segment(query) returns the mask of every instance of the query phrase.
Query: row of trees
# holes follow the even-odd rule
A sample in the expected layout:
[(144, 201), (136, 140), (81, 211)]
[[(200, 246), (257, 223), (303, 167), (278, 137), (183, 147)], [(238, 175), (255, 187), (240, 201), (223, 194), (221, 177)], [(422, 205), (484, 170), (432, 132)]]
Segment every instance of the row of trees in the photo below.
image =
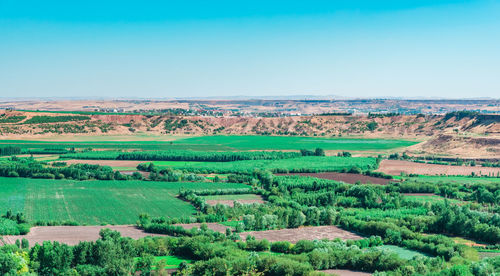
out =
[(13, 157), (6, 162), (0, 162), (0, 176), (7, 177), (20, 177), (33, 178), (56, 179), (65, 179), (86, 180), (90, 179), (107, 180), (128, 180), (130, 177), (123, 175), (118, 171), (113, 171), (111, 167), (105, 166), (86, 164), (74, 164), (67, 167), (53, 167), (47, 166), (31, 158), (19, 158)]
[(21, 148), (19, 147), (12, 146), (9, 146), (5, 147), (0, 147), (0, 156), (10, 155), (14, 155), (22, 153), (21, 152)]
[(182, 150), (171, 150), (167, 151), (147, 151), (125, 152), (107, 151), (85, 152), (62, 155), (62, 158), (80, 159), (113, 160), (134, 160), (157, 161), (189, 161), (212, 162), (227, 162), (245, 160), (270, 160), (285, 159), (299, 157), (300, 153), (294, 152), (270, 151), (236, 152), (201, 152)]

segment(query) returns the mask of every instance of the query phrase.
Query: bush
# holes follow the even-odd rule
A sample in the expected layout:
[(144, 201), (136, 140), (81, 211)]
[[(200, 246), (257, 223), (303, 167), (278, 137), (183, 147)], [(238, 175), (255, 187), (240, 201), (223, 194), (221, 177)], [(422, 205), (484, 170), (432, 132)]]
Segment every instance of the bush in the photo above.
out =
[(271, 244), (271, 251), (278, 253), (283, 253), (288, 254), (292, 248), (292, 244), (290, 242), (286, 241), (278, 241)]

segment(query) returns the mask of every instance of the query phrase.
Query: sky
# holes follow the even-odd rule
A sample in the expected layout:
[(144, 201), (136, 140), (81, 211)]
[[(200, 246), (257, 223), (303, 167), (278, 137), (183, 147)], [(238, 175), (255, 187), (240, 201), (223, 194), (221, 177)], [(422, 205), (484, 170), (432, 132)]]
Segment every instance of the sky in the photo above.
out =
[(500, 1), (414, 0), (342, 0), (274, 1), (270, 0), (206, 1), (184, 0), (144, 1), (112, 0), (102, 1), (0, 0), (0, 97), (73, 97), (146, 98), (315, 95), (333, 95), (341, 97), (422, 97), (445, 98), (500, 97)]

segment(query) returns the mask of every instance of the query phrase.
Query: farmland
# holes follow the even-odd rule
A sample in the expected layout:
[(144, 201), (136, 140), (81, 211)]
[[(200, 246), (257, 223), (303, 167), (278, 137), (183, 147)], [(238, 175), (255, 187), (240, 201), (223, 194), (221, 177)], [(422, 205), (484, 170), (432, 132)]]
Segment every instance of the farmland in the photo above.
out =
[(320, 147), (326, 150), (382, 151), (393, 149), (407, 147), (415, 144), (418, 142), (406, 140), (382, 139), (340, 138), (293, 137), (287, 136), (201, 136), (203, 137), (180, 138), (168, 141), (152, 141), (147, 139), (134, 141), (61, 141), (39, 140), (0, 140), (0, 146), (7, 145), (15, 145), (24, 148), (40, 149), (41, 148), (85, 148), (120, 149), (161, 150), (187, 150), (210, 151), (239, 151), (262, 150), (289, 150), (312, 149)]
[(477, 175), (492, 176), (496, 177), (500, 175), (500, 168), (498, 167), (461, 166), (419, 163), (400, 160), (383, 160), (380, 165), (379, 171), (387, 174), (398, 175), (402, 173), (406, 174), (429, 175), (470, 175), (472, 174)]
[(320, 147), (326, 150), (349, 150), (358, 151), (381, 150), (385, 150), (410, 146), (416, 144), (417, 142), (405, 140), (385, 139), (340, 138), (293, 137), (281, 136), (204, 136), (202, 137), (197, 137), (181, 139), (177, 140), (176, 143), (188, 145), (205, 145), (210, 146), (219, 145), (232, 148), (238, 150), (253, 150), (257, 149), (278, 150), (306, 149)]
[(340, 171), (343, 169), (349, 169), (355, 166), (363, 170), (375, 168), (376, 164), (374, 158), (354, 158), (330, 156), (324, 157), (305, 157), (276, 160), (261, 160), (259, 161), (251, 160), (228, 162), (183, 162), (161, 161), (154, 161), (153, 164), (162, 167), (171, 167), (175, 169), (209, 173), (213, 172), (218, 173), (245, 172), (250, 172), (256, 169), (264, 169), (276, 172), (309, 172), (332, 171)]
[(56, 181), (37, 179), (26, 179), (0, 178), (2, 185), (0, 193), (0, 209), (5, 210), (10, 209), (14, 212), (23, 212), (30, 221), (72, 221), (82, 224), (135, 224), (138, 215), (145, 212), (159, 216), (178, 217), (192, 214), (196, 211), (191, 205), (174, 197), (181, 188), (192, 189), (204, 189), (237, 188), (244, 187), (243, 184), (190, 183), (141, 182), (127, 181), (88, 181), (84, 182), (60, 180)]
[[(498, 191), (499, 179), (490, 172), (488, 177), (480, 174), (471, 175), (469, 170), (498, 170), (497, 163), (493, 159), (487, 166), (457, 166), (417, 163), (418, 157), (409, 156), (406, 150), (416, 144), (415, 140), (292, 136), (165, 136), (155, 140), (143, 134), (126, 138), (106, 139), (102, 136), (59, 140), (1, 140), (0, 148), (3, 155), (0, 161), (0, 213), (0, 229), (6, 243), (13, 244), (23, 239), (26, 252), (40, 249), (32, 244), (47, 241), (57, 241), (74, 246), (67, 249), (78, 255), (83, 245), (95, 248), (108, 243), (118, 247), (126, 243), (134, 250), (117, 259), (128, 258), (125, 262), (139, 270), (148, 265), (153, 269), (167, 261), (164, 267), (189, 271), (196, 275), (203, 274), (213, 262), (220, 262), (234, 271), (239, 269), (237, 264), (257, 255), (279, 264), (285, 263), (304, 276), (314, 270), (344, 269), (368, 272), (383, 271), (388, 272), (418, 269), (429, 272), (446, 271), (454, 262), (475, 263), (490, 268), (489, 259), (479, 260), (479, 256), (494, 256), (489, 250), (496, 250), (500, 240), (500, 225), (497, 218)], [(457, 239), (474, 240), (477, 244), (459, 243)], [(388, 169), (388, 165), (399, 166), (397, 173)], [(78, 120), (72, 117), (56, 119)]]
[[(378, 177), (368, 176), (360, 174), (348, 173), (344, 173), (326, 172), (324, 173), (292, 173), (289, 175), (296, 175), (314, 177), (318, 178), (334, 180), (354, 184), (358, 182), (363, 184), (367, 184), (369, 183), (385, 185), (391, 181), (395, 181), (391, 179), (386, 179)], [(288, 175), (286, 174), (276, 174), (279, 175)]]

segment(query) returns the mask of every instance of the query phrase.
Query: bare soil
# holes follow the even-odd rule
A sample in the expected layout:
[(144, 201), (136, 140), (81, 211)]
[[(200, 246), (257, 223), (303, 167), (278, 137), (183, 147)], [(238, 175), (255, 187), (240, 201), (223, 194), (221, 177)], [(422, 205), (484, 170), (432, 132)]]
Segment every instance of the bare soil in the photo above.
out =
[(345, 240), (355, 240), (362, 239), (362, 237), (356, 234), (339, 228), (335, 226), (311, 226), (307, 227), (304, 227), (292, 229), (270, 230), (264, 231), (253, 231), (240, 233), (240, 238), (245, 239), (247, 235), (253, 236), (257, 239), (266, 239), (271, 242), (280, 241), (288, 241), (294, 243), (298, 242), (300, 240), (318, 240), (325, 239), (332, 240), (338, 238)]
[(42, 226), (32, 227), (30, 231), (27, 235), (3, 236), (3, 244), (14, 244), (16, 240), (26, 238), (29, 242), (30, 246), (43, 243), (43, 241), (55, 241), (71, 245), (75, 245), (82, 241), (94, 241), (98, 239), (100, 230), (106, 228), (120, 232), (123, 237), (130, 237), (134, 239), (142, 238), (148, 236), (164, 236), (166, 235), (147, 233), (131, 225), (109, 225), (105, 226)]
[(365, 276), (372, 275), (372, 273), (371, 273), (356, 271), (341, 269), (331, 269), (327, 270), (322, 270), (321, 272), (328, 274), (332, 274), (342, 276)]
[(408, 174), (435, 175), (469, 175), (473, 172), (477, 175), (487, 175), (492, 174), (496, 176), (500, 172), (500, 168), (489, 167), (469, 166), (455, 166), (449, 165), (429, 164), (412, 162), (408, 161), (398, 160), (383, 160), (380, 164), (378, 171), (383, 172), (387, 174), (394, 175), (400, 175), (402, 172)]
[(325, 173), (301, 173), (279, 174), (275, 175), (295, 175), (315, 177), (317, 178), (333, 180), (340, 181), (352, 184), (354, 184), (358, 181), (364, 184), (368, 183), (375, 184), (385, 185), (392, 181), (393, 182), (396, 180), (375, 177), (358, 174), (346, 173), (342, 173), (329, 172)]
[[(495, 123), (488, 126), (476, 126), (474, 132), (477, 134), (488, 134), (488, 136), (476, 137), (478, 136), (469, 137), (447, 134), (440, 134), (424, 142), (409, 147), (408, 150), (416, 154), (429, 155), (427, 154), (438, 155), (443, 155), (453, 157), (462, 157), (478, 159), (484, 159), (488, 158), (493, 159), (497, 159), (500, 153), (500, 123)], [(457, 122), (464, 127), (471, 124), (471, 122)]]

